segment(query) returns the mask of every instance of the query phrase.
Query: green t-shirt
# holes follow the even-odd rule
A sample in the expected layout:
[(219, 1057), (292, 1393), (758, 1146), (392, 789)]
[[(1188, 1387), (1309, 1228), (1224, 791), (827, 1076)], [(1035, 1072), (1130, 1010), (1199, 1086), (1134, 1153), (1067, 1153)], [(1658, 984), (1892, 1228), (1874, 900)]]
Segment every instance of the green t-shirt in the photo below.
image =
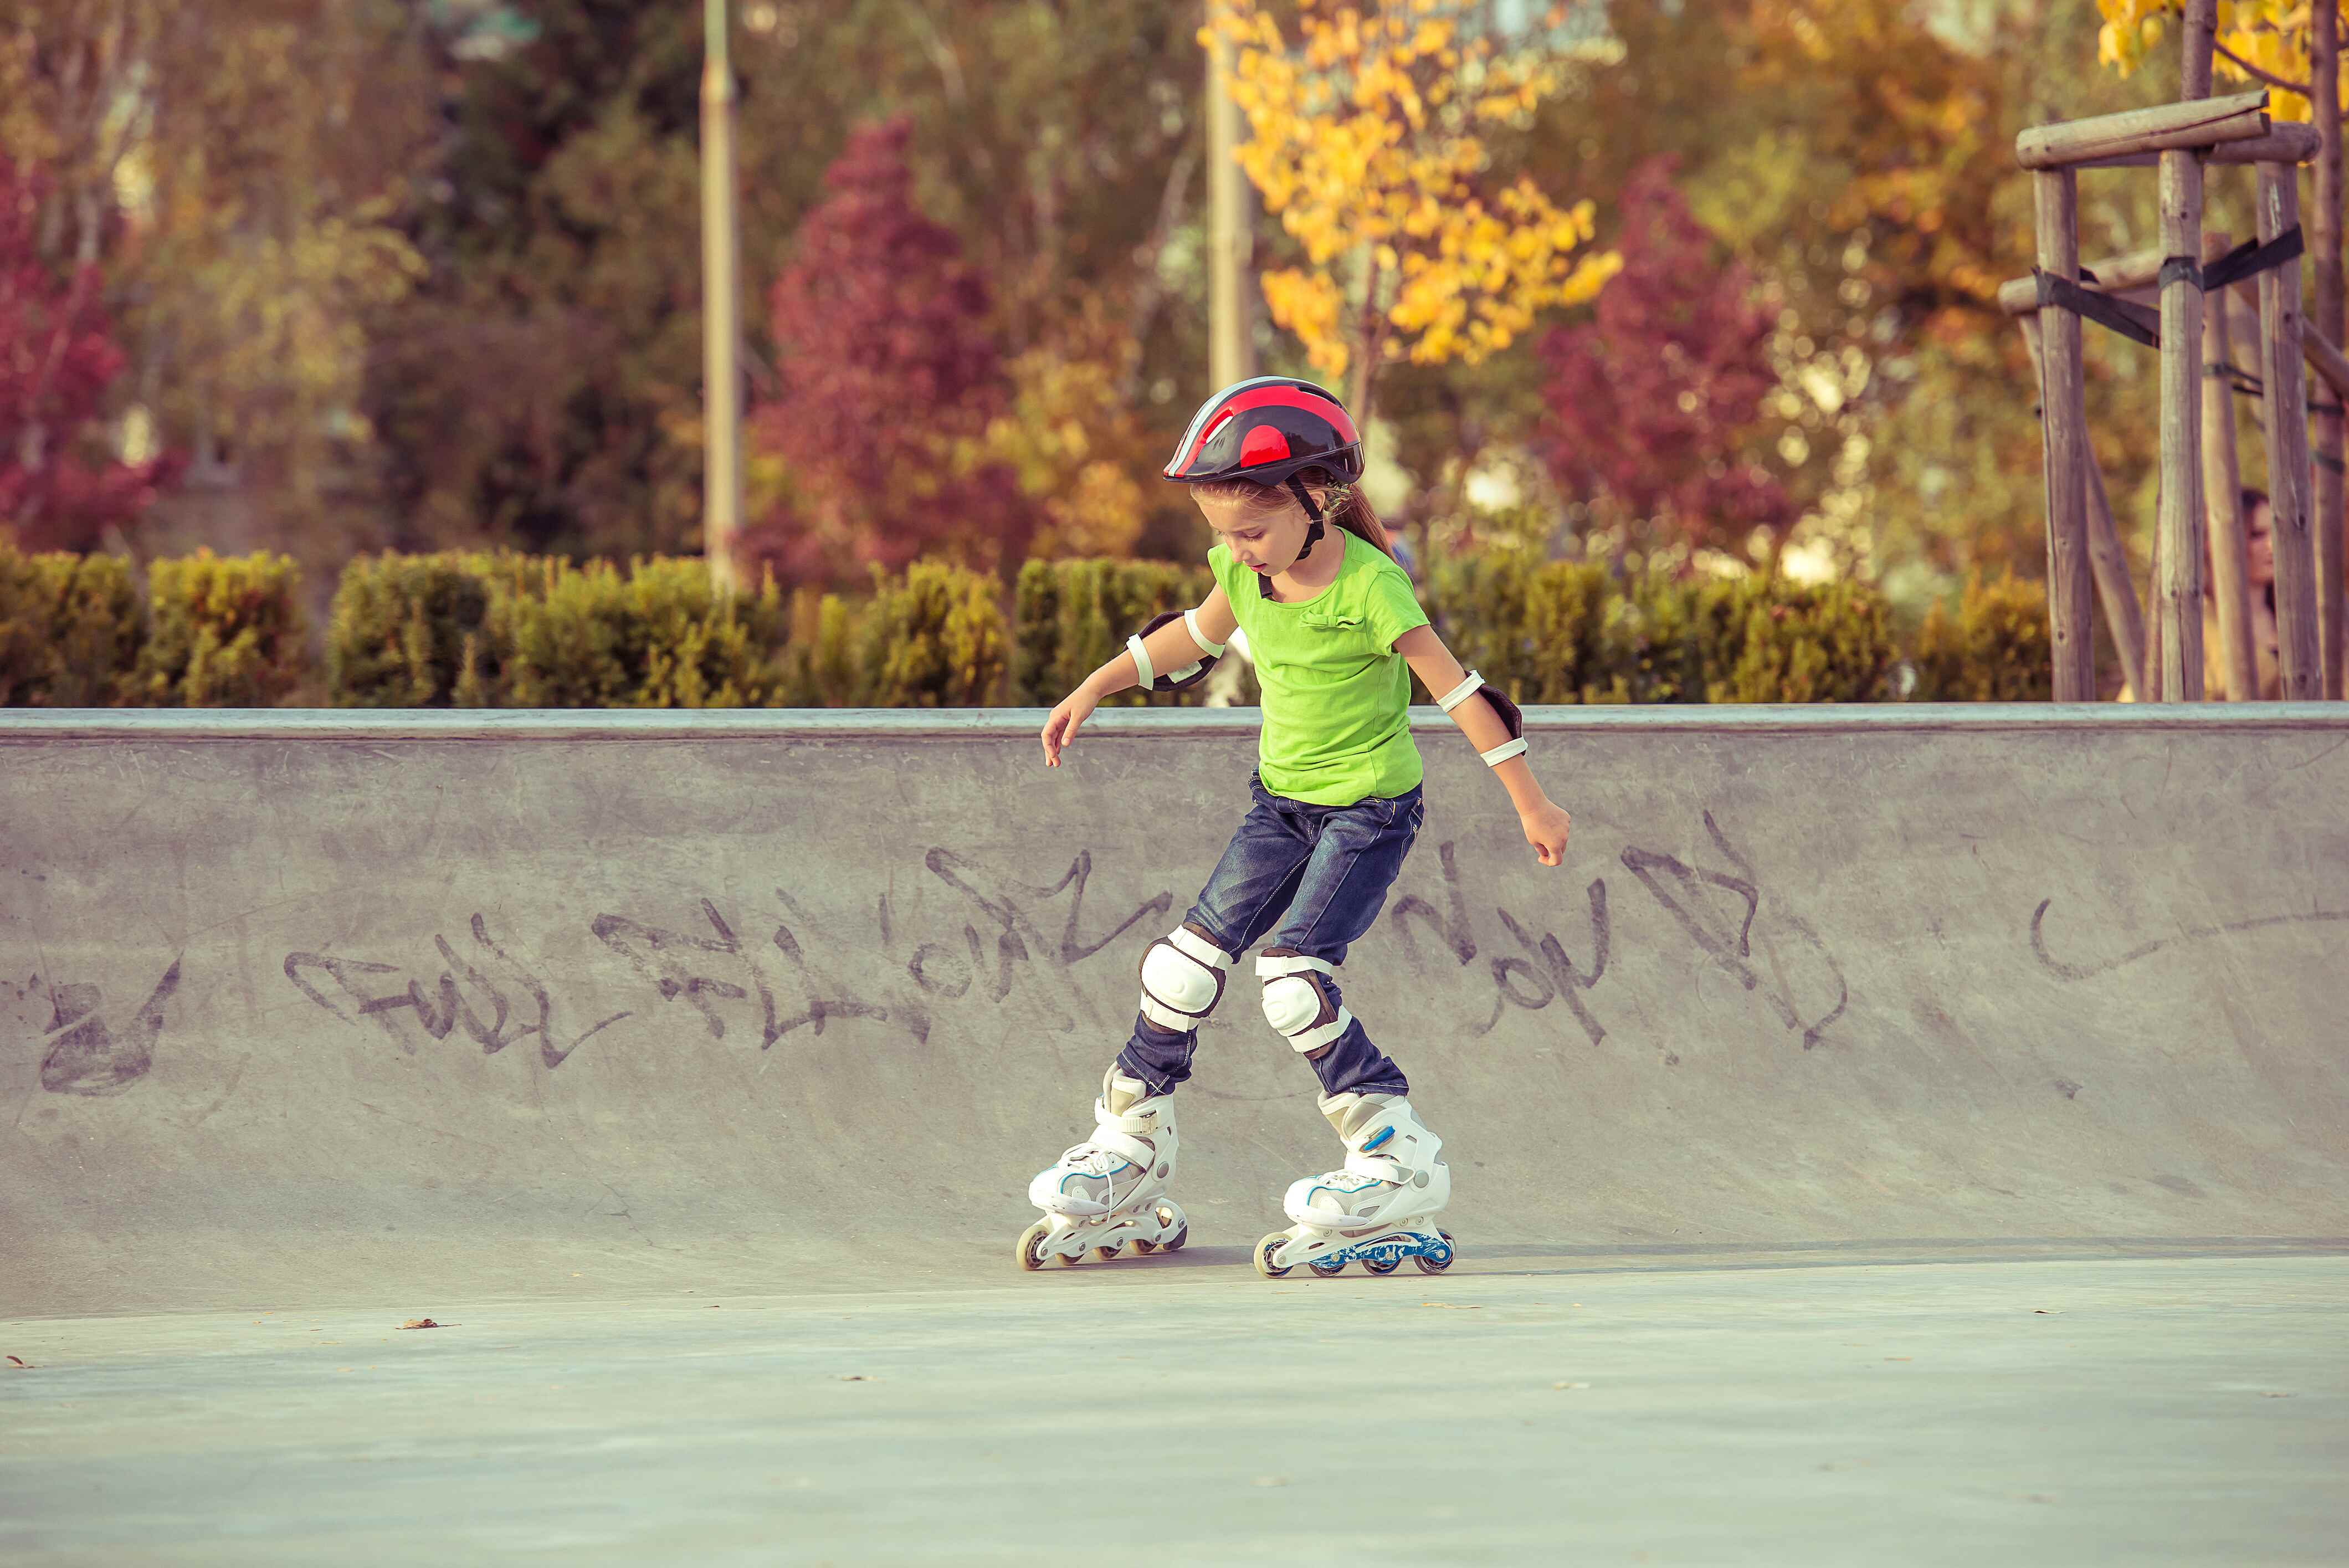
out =
[(1331, 526), (1324, 534), (1344, 541), (1345, 557), (1338, 576), (1313, 599), (1287, 604), (1262, 596), (1257, 576), (1219, 542), (1209, 552), (1209, 564), (1245, 633), (1263, 695), (1259, 774), (1267, 791), (1309, 804), (1349, 806), (1364, 798), (1398, 796), (1422, 783), (1424, 769), (1408, 726), (1411, 673), (1394, 641), (1413, 628), (1428, 624), (1405, 571), (1389, 556), (1351, 532)]

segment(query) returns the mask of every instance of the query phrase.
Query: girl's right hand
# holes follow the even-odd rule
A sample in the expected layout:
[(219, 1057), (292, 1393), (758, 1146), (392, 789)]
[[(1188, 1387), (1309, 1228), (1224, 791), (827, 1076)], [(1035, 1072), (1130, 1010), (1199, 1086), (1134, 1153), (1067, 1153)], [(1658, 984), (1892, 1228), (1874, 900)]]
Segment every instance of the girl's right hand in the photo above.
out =
[(1079, 728), (1098, 704), (1082, 688), (1068, 696), (1055, 708), (1043, 727), (1040, 735), (1047, 767), (1058, 767), (1061, 751), (1073, 743)]

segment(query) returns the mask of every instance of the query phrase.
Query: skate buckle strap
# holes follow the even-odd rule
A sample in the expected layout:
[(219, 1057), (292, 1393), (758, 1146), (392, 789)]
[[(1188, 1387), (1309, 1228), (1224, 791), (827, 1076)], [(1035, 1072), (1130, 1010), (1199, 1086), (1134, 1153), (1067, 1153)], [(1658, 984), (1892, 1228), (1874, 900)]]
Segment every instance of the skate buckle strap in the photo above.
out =
[(1120, 1124), (1124, 1118), (1115, 1116), (1097, 1106), (1096, 1114), (1097, 1127), (1095, 1134), (1085, 1146), (1112, 1153), (1137, 1167), (1148, 1168), (1157, 1157), (1153, 1147), (1123, 1129)]
[(1228, 971), (1237, 967), (1237, 956), (1226, 953), (1185, 926), (1179, 926), (1164, 940), (1200, 963), (1215, 969)]
[(1300, 954), (1258, 956), (1255, 971), (1260, 979), (1271, 979), (1316, 972), (1335, 977), (1336, 967), (1328, 961)]

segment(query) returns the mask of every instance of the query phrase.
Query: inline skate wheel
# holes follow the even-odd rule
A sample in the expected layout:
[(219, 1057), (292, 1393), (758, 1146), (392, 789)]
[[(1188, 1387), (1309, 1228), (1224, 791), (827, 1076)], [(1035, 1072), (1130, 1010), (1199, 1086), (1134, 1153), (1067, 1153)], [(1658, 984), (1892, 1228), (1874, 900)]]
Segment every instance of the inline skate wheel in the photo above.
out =
[(1364, 1269), (1372, 1274), (1381, 1276), (1392, 1273), (1400, 1266), (1400, 1259), (1372, 1260), (1366, 1260), (1362, 1262)]
[(1258, 1272), (1268, 1278), (1276, 1279), (1283, 1277), (1290, 1272), (1289, 1267), (1277, 1266), (1272, 1262), (1274, 1254), (1289, 1239), (1287, 1231), (1272, 1232), (1261, 1239), (1255, 1251), (1254, 1262)]
[(1341, 1259), (1332, 1262), (1310, 1261), (1307, 1265), (1317, 1276), (1325, 1278), (1333, 1277), (1342, 1272), (1346, 1266), (1345, 1261)]
[(1424, 1254), (1415, 1255), (1413, 1261), (1422, 1272), (1432, 1274), (1441, 1272), (1447, 1269), (1457, 1254), (1454, 1240), (1448, 1232), (1439, 1231), (1438, 1234), (1445, 1244), (1446, 1251), (1442, 1261), (1438, 1262)]
[(1123, 1250), (1123, 1242), (1102, 1246), (1092, 1249), (1097, 1261), (1105, 1262), (1115, 1260)]
[(1040, 1251), (1040, 1244), (1050, 1230), (1050, 1220), (1039, 1220), (1021, 1234), (1016, 1245), (1015, 1255), (1023, 1270), (1033, 1271), (1042, 1269), (1045, 1260)]
[[(1180, 1251), (1187, 1242), (1187, 1221), (1184, 1221), (1173, 1235), (1156, 1244), (1160, 1250), (1169, 1252)], [(1162, 1207), (1156, 1212), (1156, 1217), (1163, 1226), (1174, 1217), (1171, 1209)]]
[(1156, 1243), (1149, 1240), (1137, 1238), (1133, 1243), (1136, 1256), (1149, 1256), (1157, 1250)]

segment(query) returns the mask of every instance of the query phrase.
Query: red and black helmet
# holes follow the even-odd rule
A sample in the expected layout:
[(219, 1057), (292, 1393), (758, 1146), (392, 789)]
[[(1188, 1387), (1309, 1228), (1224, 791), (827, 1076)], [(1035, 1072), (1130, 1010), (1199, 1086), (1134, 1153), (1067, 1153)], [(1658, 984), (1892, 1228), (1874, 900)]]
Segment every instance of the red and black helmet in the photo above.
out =
[(1321, 468), (1339, 483), (1352, 484), (1361, 478), (1363, 463), (1360, 432), (1337, 397), (1323, 387), (1299, 379), (1274, 376), (1243, 380), (1216, 394), (1200, 408), (1163, 473), (1167, 480), (1185, 483), (1244, 480), (1268, 485), (1288, 485), (1299, 497), (1309, 517), (1319, 523), (1320, 513), (1296, 477), (1306, 469)]

